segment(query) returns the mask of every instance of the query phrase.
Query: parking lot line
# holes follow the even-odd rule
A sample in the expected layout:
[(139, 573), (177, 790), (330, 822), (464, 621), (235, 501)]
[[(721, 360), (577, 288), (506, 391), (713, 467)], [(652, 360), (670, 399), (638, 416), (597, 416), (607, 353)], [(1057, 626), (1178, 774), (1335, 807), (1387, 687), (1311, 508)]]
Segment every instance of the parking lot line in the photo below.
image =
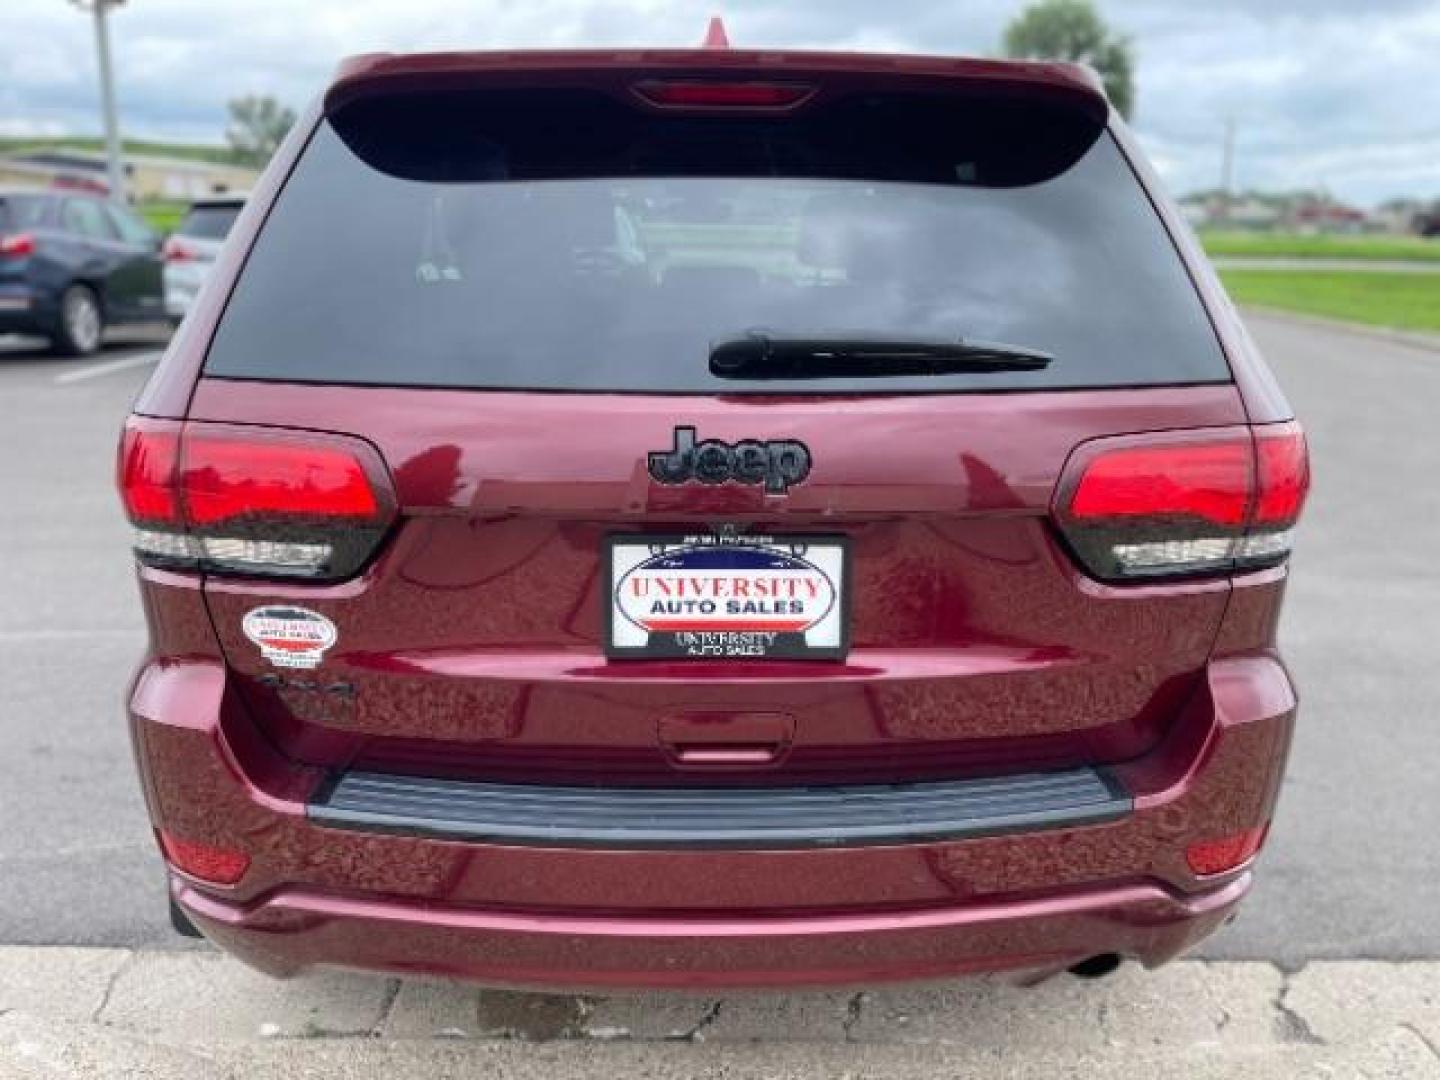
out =
[(156, 363), (162, 354), (162, 350), (136, 354), (117, 359), (94, 364), (68, 371), (56, 376), (54, 382), (61, 385), (70, 384)]

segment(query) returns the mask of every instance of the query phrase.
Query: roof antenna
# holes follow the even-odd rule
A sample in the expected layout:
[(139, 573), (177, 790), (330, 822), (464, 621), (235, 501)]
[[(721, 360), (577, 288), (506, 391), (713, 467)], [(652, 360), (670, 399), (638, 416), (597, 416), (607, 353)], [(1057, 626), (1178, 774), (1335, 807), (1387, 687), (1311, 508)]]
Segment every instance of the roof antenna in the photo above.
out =
[(702, 48), (709, 50), (728, 50), (731, 46), (723, 20), (721, 16), (711, 16), (703, 43)]

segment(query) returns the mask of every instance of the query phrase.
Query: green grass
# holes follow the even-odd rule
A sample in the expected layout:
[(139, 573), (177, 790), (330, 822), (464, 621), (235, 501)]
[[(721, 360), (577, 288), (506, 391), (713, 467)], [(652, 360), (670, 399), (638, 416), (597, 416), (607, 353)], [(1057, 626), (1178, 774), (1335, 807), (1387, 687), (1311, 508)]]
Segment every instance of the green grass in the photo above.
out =
[(1403, 236), (1304, 235), (1284, 233), (1260, 233), (1225, 231), (1203, 231), (1200, 235), (1206, 251), (1212, 256), (1240, 256), (1282, 258), (1350, 258), (1354, 259), (1440, 261), (1440, 239)]
[(1440, 273), (1295, 271), (1250, 269), (1221, 271), (1221, 277), (1237, 303), (1275, 308), (1377, 326), (1440, 333)]

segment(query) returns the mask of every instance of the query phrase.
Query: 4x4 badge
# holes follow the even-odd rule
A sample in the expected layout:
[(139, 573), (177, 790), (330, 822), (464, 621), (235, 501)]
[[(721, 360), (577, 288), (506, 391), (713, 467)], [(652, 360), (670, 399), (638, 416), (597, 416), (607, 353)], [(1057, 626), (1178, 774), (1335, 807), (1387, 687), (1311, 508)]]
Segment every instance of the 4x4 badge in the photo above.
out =
[(812, 459), (808, 448), (799, 440), (742, 440), (733, 445), (712, 439), (697, 443), (696, 427), (678, 426), (674, 430), (673, 449), (648, 454), (648, 471), (655, 481), (669, 485), (683, 484), (693, 479), (705, 484), (716, 485), (731, 481), (749, 485), (763, 484), (766, 494), (785, 495), (791, 486), (803, 482), (811, 470)]

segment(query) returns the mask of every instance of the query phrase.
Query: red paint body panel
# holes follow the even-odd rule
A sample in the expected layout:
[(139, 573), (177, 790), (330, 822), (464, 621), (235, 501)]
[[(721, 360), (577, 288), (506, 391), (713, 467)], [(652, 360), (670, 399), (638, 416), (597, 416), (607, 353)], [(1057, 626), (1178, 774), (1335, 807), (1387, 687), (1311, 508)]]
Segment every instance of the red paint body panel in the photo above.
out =
[[(637, 77), (719, 75), (924, 88), (939, 80), (1049, 98), (1104, 116), (1094, 81), (1065, 65), (772, 52), (636, 51), (357, 57), (289, 135), (233, 230), (207, 288), (135, 407), (142, 416), (344, 434), (369, 441), (387, 467), (399, 517), (374, 558), (351, 580), (324, 584), (140, 570), (150, 646), (128, 700), (137, 761), (153, 825), (184, 840), (248, 853), (251, 867), (234, 887), (205, 884), (170, 868), (173, 897), (206, 934), (251, 964), (282, 975), (319, 963), (433, 973), (522, 986), (792, 986), (942, 976), (992, 969), (1056, 970), (1103, 952), (1161, 964), (1222, 926), (1250, 885), (1249, 863), (1204, 879), (1189, 870), (1186, 845), (1263, 826), (1273, 813), (1295, 717), (1295, 693), (1274, 646), (1286, 569), (1125, 586), (1102, 585), (1081, 572), (1054, 523), (1055, 491), (1079, 447), (1101, 437), (1206, 429), (1232, 433), (1291, 414), (1197, 244), (1116, 117), (1108, 121), (1191, 276), (1233, 373), (1234, 384), (1010, 393), (802, 396), (527, 393), (259, 383), (202, 377), (205, 354), (246, 256), (322, 113), (360, 95), (473, 84), (605, 86), (622, 95)], [(468, 843), (320, 827), (305, 816), (307, 800), (349, 767), (515, 783), (748, 787), (943, 779), (1103, 764), (1133, 798), (1133, 813), (1099, 824), (898, 846), (786, 850), (589, 850)], [(603, 543), (610, 534), (704, 532), (719, 522), (757, 533), (845, 536), (851, 555), (850, 653), (843, 662), (611, 660), (603, 652)], [(677, 424), (695, 425), (701, 439), (803, 440), (813, 472), (781, 498), (739, 484), (663, 486), (647, 475), (646, 453), (669, 447)], [(240, 629), (245, 612), (268, 605), (297, 605), (331, 619), (339, 637), (316, 672), (277, 674)]]
[[(669, 782), (675, 773), (656, 733), (661, 717), (684, 711), (785, 711), (796, 725), (787, 756), (764, 773), (765, 782), (919, 778), (1016, 767), (1121, 760), (1154, 746), (1189, 693), (1210, 651), (1228, 597), (1227, 582), (1111, 589), (1078, 575), (1047, 522), (1050, 499), (1072, 447), (1096, 436), (1155, 429), (1227, 427), (1244, 421), (1234, 388), (808, 399), (485, 394), (483, 417), (468, 392), (296, 386), (201, 380), (191, 418), (363, 433), (391, 465), (405, 522), (381, 558), (358, 579), (333, 587), (213, 580), (206, 591), (224, 653), (255, 716), (280, 746), (305, 761), (488, 778)], [(853, 542), (852, 650), (847, 663), (608, 661), (602, 656), (601, 550), (606, 535), (633, 529), (703, 529), (718, 516), (758, 532), (835, 532)], [(805, 485), (782, 499), (755, 488), (663, 488), (646, 475), (644, 451), (663, 446), (679, 419), (718, 439), (799, 437), (817, 462)], [(333, 703), (256, 684), (270, 669), (239, 629), (245, 612), (271, 601), (300, 603), (343, 628), (325, 673), (359, 688), (351, 702)]]
[(429, 908), (422, 913), (405, 905), (286, 891), (244, 912), (177, 884), (176, 898), (214, 941), (260, 969), (281, 976), (341, 958), (353, 966), (409, 974), (417, 970), (497, 985), (525, 988), (605, 989), (647, 987), (675, 989), (828, 987), (1004, 971), (1049, 974), (1091, 956), (1098, 943), (1153, 967), (1186, 951), (1226, 922), (1251, 884), (1247, 874), (1203, 896), (1182, 899), (1153, 886), (1118, 886), (1080, 895), (959, 906), (933, 911), (727, 920), (526, 915)]
[[(1215, 663), (1174, 733), (1156, 751), (1122, 767), (1123, 780), (1136, 795), (1137, 812), (1115, 823), (954, 843), (823, 851), (629, 852), (510, 848), (334, 831), (311, 825), (303, 815), (304, 800), (321, 775), (282, 758), (260, 738), (225, 685), (224, 666), (213, 659), (151, 664), (140, 678), (130, 713), (152, 813), (159, 826), (218, 846), (243, 845), (255, 861), (244, 882), (231, 890), (187, 884), (176, 894), (207, 932), (248, 961), (279, 973), (318, 963), (422, 969), (494, 982), (552, 985), (772, 985), (945, 975), (996, 968), (1062, 967), (1094, 952), (1114, 951), (1160, 963), (1217, 927), (1249, 883), (1243, 867), (1216, 882), (1195, 880), (1184, 864), (1183, 846), (1192, 839), (1221, 834), (1271, 814), (1293, 723), (1294, 701), (1287, 677), (1273, 657), (1260, 652)], [(868, 929), (906, 943), (901, 953), (869, 952)], [(790, 958), (767, 966), (757, 943), (783, 938)], [(182, 725), (155, 718), (185, 716)]]

